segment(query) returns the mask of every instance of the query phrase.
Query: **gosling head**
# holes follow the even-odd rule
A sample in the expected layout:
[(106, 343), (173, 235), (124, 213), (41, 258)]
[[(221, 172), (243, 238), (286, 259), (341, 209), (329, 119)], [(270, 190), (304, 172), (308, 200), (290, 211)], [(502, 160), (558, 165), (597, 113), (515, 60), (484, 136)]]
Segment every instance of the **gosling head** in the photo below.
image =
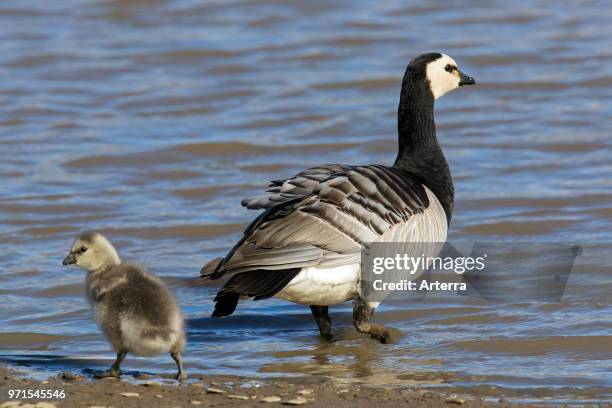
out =
[(422, 88), (423, 84), (429, 91), (434, 100), (461, 86), (475, 84), (474, 78), (470, 77), (459, 70), (456, 62), (450, 56), (440, 53), (423, 54), (413, 59), (408, 66), (404, 78), (403, 87), (407, 89)]
[(106, 267), (120, 264), (120, 259), (115, 249), (109, 241), (102, 235), (96, 232), (88, 232), (77, 237), (71, 247), (70, 252), (63, 261), (63, 265), (69, 265), (74, 264), (86, 270), (91, 271), (98, 270)]

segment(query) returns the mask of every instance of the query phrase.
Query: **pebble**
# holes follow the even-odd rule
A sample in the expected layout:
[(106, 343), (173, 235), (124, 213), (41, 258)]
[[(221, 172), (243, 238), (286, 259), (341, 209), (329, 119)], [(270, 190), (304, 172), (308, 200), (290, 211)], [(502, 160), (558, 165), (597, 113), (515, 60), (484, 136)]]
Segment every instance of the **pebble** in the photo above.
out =
[(159, 394), (155, 394), (154, 397), (160, 399), (164, 398), (163, 395)]
[(314, 390), (310, 389), (304, 389), (297, 392), (297, 393), (301, 395), (308, 395), (313, 394)]
[(12, 401), (6, 402), (0, 405), (0, 408), (15, 408), (20, 406), (21, 405), (21, 401), (17, 400), (18, 401)]
[(153, 381), (149, 381), (142, 384), (141, 385), (146, 387), (159, 386), (161, 385), (161, 383)]
[(449, 403), (461, 405), (465, 403), (466, 401), (465, 399), (454, 396), (452, 396), (445, 399), (446, 404), (447, 403)]
[(40, 402), (35, 405), (36, 408), (57, 408), (55, 404), (47, 402)]
[(227, 392), (225, 391), (220, 389), (214, 388), (207, 388), (206, 391), (206, 393), (215, 394), (224, 394)]
[(282, 403), (286, 405), (303, 405), (307, 403), (308, 401), (309, 400), (299, 397), (293, 399), (284, 401)]
[(263, 403), (267, 403), (280, 402), (281, 400), (282, 399), (278, 396), (266, 396), (268, 397), (263, 397), (260, 401)]
[(124, 397), (139, 397), (140, 395), (139, 393), (131, 392), (126, 392), (119, 394)]
[(202, 401), (196, 400), (192, 400), (189, 402), (193, 405), (202, 405)]
[(247, 396), (239, 395), (228, 395), (227, 398), (234, 399), (247, 400), (251, 399)]

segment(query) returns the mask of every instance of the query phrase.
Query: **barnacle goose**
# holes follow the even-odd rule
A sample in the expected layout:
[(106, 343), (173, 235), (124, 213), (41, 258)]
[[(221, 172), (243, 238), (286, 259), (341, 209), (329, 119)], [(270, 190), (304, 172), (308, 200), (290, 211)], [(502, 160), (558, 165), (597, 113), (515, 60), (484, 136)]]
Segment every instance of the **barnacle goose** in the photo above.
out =
[(95, 232), (87, 232), (77, 237), (73, 243), (69, 253), (63, 261), (64, 266), (74, 264), (88, 271), (86, 282), (87, 297), (94, 309), (96, 321), (117, 354), (116, 360), (109, 370), (94, 374), (99, 378), (120, 376), (120, 365), (128, 353), (143, 356), (150, 356), (169, 352), (179, 369), (175, 379), (184, 380), (186, 375), (183, 369), (181, 354), (185, 344), (184, 322), (177, 302), (161, 280), (136, 266), (122, 263), (114, 247), (103, 235)]
[(454, 188), (449, 167), (437, 140), (434, 119), (434, 100), (459, 86), (475, 84), (475, 80), (461, 72), (452, 58), (442, 53), (426, 53), (410, 61), (403, 78), (398, 114), (399, 151), (393, 166), (369, 165), (360, 166), (333, 164), (309, 168), (290, 178), (271, 182), (266, 194), (242, 200), (242, 205), (249, 209), (264, 210), (246, 229), (243, 236), (224, 258), (211, 261), (201, 269), (201, 278), (218, 279), (226, 275), (231, 276), (216, 296), (213, 317), (232, 315), (240, 298), (264, 299), (274, 296), (300, 304), (309, 305), (323, 338), (331, 338), (331, 323), (327, 306), (353, 300), (353, 322), (356, 329), (384, 343), (388, 340), (388, 331), (382, 326), (369, 322), (377, 304), (369, 304), (359, 292), (360, 252), (365, 244), (371, 242), (445, 242), (453, 208)]

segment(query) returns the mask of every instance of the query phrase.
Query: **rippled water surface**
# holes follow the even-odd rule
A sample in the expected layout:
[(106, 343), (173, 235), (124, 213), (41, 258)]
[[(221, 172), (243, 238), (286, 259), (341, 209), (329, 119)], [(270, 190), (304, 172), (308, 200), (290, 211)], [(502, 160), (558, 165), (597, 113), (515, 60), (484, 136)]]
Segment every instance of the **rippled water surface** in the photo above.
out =
[[(492, 7), (483, 2), (281, 2), (122, 0), (4, 1), (0, 8), (0, 361), (28, 366), (40, 373), (110, 365), (112, 355), (94, 324), (83, 296), (84, 273), (59, 265), (76, 232), (97, 228), (113, 239), (124, 259), (136, 261), (165, 278), (178, 294), (188, 320), (187, 367), (192, 372), (262, 375), (328, 374), (340, 381), (361, 381), (377, 385), (414, 384), (455, 388), (460, 392), (564, 400), (601, 400), (609, 398), (612, 385), (611, 266), (604, 262), (573, 273), (562, 303), (487, 302), (479, 299), (434, 298), (419, 302), (389, 301), (379, 309), (375, 319), (402, 331), (396, 344), (382, 346), (355, 333), (350, 323), (350, 304), (331, 309), (339, 340), (329, 345), (319, 340), (309, 309), (277, 300), (243, 303), (231, 318), (214, 321), (209, 318), (215, 286), (193, 287), (192, 280), (204, 262), (227, 251), (255, 213), (240, 208), (240, 198), (261, 192), (267, 182), (321, 163), (390, 164), (396, 156), (396, 113), (401, 77), (409, 59), (424, 51), (444, 51), (455, 58), (463, 70), (476, 78), (479, 86), (457, 91), (436, 103), (438, 135), (455, 176), (456, 207), (448, 238), (457, 241), (527, 241), (612, 242), (611, 218), (612, 8), (605, 2), (501, 2)], [(169, 357), (127, 360), (124, 369), (158, 373), (174, 370)]]

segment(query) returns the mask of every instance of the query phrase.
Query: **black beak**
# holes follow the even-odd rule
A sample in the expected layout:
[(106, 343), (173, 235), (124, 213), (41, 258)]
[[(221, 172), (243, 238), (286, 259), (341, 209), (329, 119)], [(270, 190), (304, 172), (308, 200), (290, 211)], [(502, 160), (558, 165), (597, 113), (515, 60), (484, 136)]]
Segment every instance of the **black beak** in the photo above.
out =
[(65, 258), (64, 259), (62, 263), (64, 265), (68, 265), (75, 264), (76, 262), (76, 260), (72, 254), (70, 254)]
[(459, 86), (470, 85), (474, 85), (476, 82), (474, 78), (467, 75), (460, 71), (458, 71), (460, 77)]

